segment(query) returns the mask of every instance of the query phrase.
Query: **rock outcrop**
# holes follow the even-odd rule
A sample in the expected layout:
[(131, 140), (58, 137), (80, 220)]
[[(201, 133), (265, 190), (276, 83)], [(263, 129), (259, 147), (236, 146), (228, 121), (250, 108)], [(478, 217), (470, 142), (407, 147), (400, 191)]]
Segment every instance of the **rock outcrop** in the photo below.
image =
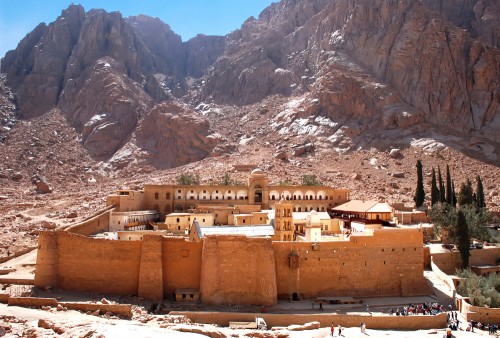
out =
[[(289, 115), (288, 128), (327, 138), (331, 145), (347, 149), (357, 143), (358, 148), (372, 144), (382, 148), (386, 147), (378, 136), (385, 132), (393, 141), (401, 129), (406, 134), (424, 132), (436, 125), (442, 134), (461, 134), (460, 147), (465, 152), (497, 163), (500, 158), (498, 138), (500, 131), (500, 5), (494, 0), (432, 0), (398, 2), (391, 0), (374, 0), (368, 5), (362, 0), (325, 0), (283, 0), (268, 7), (257, 17), (246, 20), (240, 29), (222, 37), (199, 35), (186, 43), (161, 20), (141, 15), (124, 19), (119, 12), (107, 13), (101, 10), (84, 11), (83, 7), (71, 5), (54, 23), (40, 25), (23, 39), (16, 50), (8, 53), (2, 62), (2, 70), (7, 76), (7, 84), (12, 87), (22, 117), (32, 118), (58, 107), (81, 135), (82, 144), (96, 160), (109, 160), (136, 136), (145, 134), (136, 130), (144, 117), (146, 125), (154, 104), (168, 101), (172, 107), (187, 104), (197, 106), (200, 102), (242, 106), (259, 102), (273, 95), (308, 97)], [(211, 153), (213, 143), (206, 147), (193, 146), (198, 150), (182, 149), (176, 152), (160, 151), (162, 157), (184, 152), (191, 153), (182, 159), (156, 159), (156, 165), (169, 167)], [(189, 133), (176, 134), (179, 144), (190, 146)], [(308, 131), (300, 126), (312, 118)], [(350, 143), (343, 141), (344, 136), (358, 140)], [(320, 125), (325, 119), (331, 121), (329, 126)], [(147, 154), (153, 149), (148, 144)]]
[(203, 159), (209, 155), (219, 141), (216, 135), (209, 135), (209, 124), (208, 120), (197, 113), (174, 104), (168, 103), (162, 103), (157, 106), (146, 115), (137, 130), (136, 135), (136, 142), (141, 151), (138, 157), (144, 159), (158, 168), (172, 168)]

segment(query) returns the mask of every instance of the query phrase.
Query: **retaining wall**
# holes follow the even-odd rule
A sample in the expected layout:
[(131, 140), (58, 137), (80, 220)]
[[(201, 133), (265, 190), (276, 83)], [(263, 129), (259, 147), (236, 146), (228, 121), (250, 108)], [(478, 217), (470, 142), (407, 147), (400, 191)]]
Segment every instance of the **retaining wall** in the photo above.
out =
[(303, 324), (314, 321), (319, 321), (322, 327), (329, 327), (333, 321), (335, 326), (340, 325), (344, 327), (359, 327), (360, 323), (364, 322), (368, 328), (373, 329), (413, 330), (442, 328), (446, 327), (447, 315), (444, 313), (433, 316), (383, 316), (361, 315), (333, 314), (279, 314), (245, 313), (202, 312), (194, 312), (170, 311), (169, 315), (182, 315), (187, 317), (192, 321), (196, 323), (210, 323), (222, 326), (228, 326), (230, 321), (254, 321), (256, 317), (263, 317), (269, 328), (277, 326), (288, 326), (294, 324)]
[(105, 231), (109, 231), (109, 224), (110, 214), (114, 209), (113, 205), (103, 210), (97, 212), (93, 215), (76, 224), (70, 226), (64, 229), (65, 231), (86, 236), (90, 236), (90, 235)]

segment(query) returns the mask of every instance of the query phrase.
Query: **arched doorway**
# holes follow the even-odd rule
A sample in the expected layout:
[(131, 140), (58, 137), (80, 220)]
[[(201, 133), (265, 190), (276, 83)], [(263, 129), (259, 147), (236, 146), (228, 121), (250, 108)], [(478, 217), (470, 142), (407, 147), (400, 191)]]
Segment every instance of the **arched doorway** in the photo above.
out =
[(255, 185), (254, 190), (254, 202), (257, 203), (261, 203), (262, 201), (262, 194), (263, 194), (262, 190), (262, 186), (260, 185)]

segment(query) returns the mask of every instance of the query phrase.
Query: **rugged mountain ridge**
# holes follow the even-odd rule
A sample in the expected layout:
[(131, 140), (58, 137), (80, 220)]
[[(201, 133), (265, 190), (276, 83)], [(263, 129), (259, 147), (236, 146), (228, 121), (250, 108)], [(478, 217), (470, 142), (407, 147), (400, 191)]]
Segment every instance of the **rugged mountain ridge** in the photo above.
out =
[[(124, 158), (148, 162), (158, 168), (181, 165), (212, 155), (235, 152), (239, 136), (211, 127), (220, 125), (219, 119), (230, 118), (231, 104), (241, 106), (260, 102), (273, 95), (283, 95), (298, 103), (261, 109), (272, 127), (268, 132), (288, 130), (299, 139), (305, 134), (297, 126), (307, 127), (307, 136), (342, 151), (372, 146), (384, 149), (391, 145), (408, 146), (413, 138), (432, 132), (443, 136), (441, 141), (465, 153), (500, 165), (500, 145), (496, 136), (500, 134), (500, 57), (497, 24), (500, 8), (493, 0), (451, 0), (408, 2), (376, 0), (368, 4), (358, 0), (326, 1), (283, 0), (269, 6), (256, 18), (250, 18), (237, 30), (224, 37), (199, 36), (185, 42), (160, 20), (142, 16), (123, 19), (120, 14), (94, 10), (87, 12), (80, 6), (69, 6), (52, 25), (41, 24), (21, 41), (17, 49), (8, 53), (1, 65), (14, 92), (21, 116), (29, 118), (43, 114), (53, 108), (59, 108), (81, 135), (82, 144), (94, 158), (124, 165)], [(169, 111), (183, 115), (192, 125), (193, 134), (171, 131), (162, 134), (162, 129), (146, 122), (146, 117), (166, 108), (157, 104), (168, 100)], [(192, 136), (198, 140), (195, 151), (164, 152), (159, 145), (172, 143), (175, 138), (188, 147)], [(184, 152), (189, 155), (180, 160), (171, 158)], [(204, 102), (214, 104), (214, 110), (199, 104)], [(196, 106), (199, 113), (196, 119), (192, 114)]]

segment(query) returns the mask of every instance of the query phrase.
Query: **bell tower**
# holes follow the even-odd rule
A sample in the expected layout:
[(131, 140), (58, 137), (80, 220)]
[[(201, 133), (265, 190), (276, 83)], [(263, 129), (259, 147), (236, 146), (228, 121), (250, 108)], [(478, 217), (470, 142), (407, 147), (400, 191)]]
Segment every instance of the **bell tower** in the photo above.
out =
[(274, 234), (273, 241), (295, 241), (294, 235), (293, 212), (293, 205), (282, 199), (277, 203), (275, 205)]

